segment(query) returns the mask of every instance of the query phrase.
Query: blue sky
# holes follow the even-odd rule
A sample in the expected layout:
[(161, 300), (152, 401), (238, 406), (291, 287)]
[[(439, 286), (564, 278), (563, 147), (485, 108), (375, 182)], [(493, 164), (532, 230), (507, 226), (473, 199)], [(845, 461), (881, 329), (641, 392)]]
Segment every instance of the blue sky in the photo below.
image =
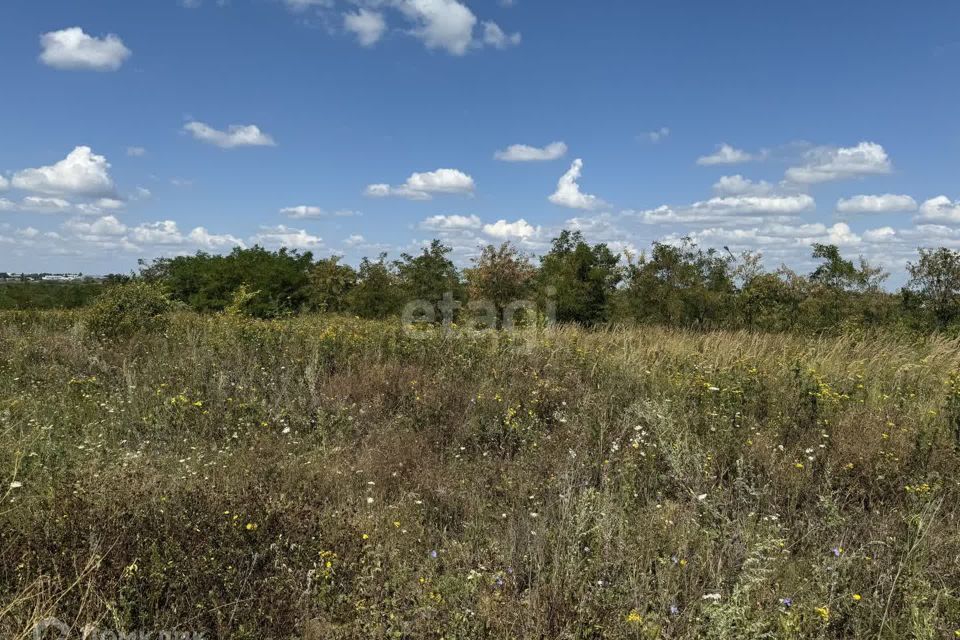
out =
[(140, 257), (227, 250), (236, 244), (286, 245), (356, 261), (362, 256), (410, 251), (434, 236), (447, 241), (464, 264), (480, 244), (510, 240), (536, 255), (561, 228), (580, 228), (589, 239), (633, 252), (689, 234), (703, 245), (764, 252), (768, 264), (806, 268), (809, 242), (833, 242), (898, 272), (920, 246), (960, 246), (960, 120), (957, 115), (960, 5), (953, 2), (873, 2), (483, 0), (6, 0), (0, 7), (0, 58), (5, 62), (0, 103), (0, 270), (129, 271)]

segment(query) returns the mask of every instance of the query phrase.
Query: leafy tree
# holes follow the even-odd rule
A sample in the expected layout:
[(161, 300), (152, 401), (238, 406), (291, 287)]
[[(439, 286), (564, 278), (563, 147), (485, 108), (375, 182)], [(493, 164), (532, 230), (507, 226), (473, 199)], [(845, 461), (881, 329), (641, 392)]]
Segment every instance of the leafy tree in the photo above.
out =
[(473, 266), (464, 272), (471, 301), (489, 301), (494, 306), (499, 326), (504, 314), (504, 310), (509, 304), (528, 297), (537, 270), (531, 265), (529, 258), (524, 255), (513, 245), (508, 242), (497, 247), (490, 245), (483, 247), (479, 256), (472, 260)]
[(919, 249), (919, 261), (907, 265), (910, 278), (904, 292), (905, 303), (910, 307), (916, 308), (922, 313), (928, 314), (937, 326), (944, 327), (960, 319), (960, 252), (945, 248), (936, 249)]
[(650, 257), (641, 256), (639, 262), (628, 265), (626, 287), (622, 295), (630, 316), (641, 321), (696, 326), (718, 325), (730, 311), (735, 288), (731, 266), (733, 259), (732, 254), (723, 255), (712, 249), (704, 251), (688, 238), (684, 238), (679, 246), (655, 242)]
[(445, 297), (451, 297), (455, 300), (463, 300), (463, 290), (457, 268), (448, 256), (453, 249), (434, 239), (419, 255), (403, 254), (394, 264), (406, 303), (416, 300), (422, 300), (436, 306), (441, 304)]
[(318, 260), (309, 273), (310, 287), (310, 301), (313, 308), (325, 312), (342, 312), (347, 310), (348, 306), (347, 296), (357, 283), (358, 275), (356, 271), (348, 265), (340, 264), (340, 256), (334, 256)]
[(551, 251), (542, 258), (538, 280), (541, 296), (555, 304), (557, 322), (574, 322), (591, 325), (607, 321), (610, 317), (612, 296), (622, 277), (622, 270), (619, 265), (619, 255), (612, 252), (606, 244), (588, 245), (579, 231), (563, 230), (552, 242)]
[(399, 277), (390, 264), (386, 262), (386, 254), (381, 254), (375, 262), (364, 257), (358, 269), (356, 283), (346, 295), (347, 309), (352, 313), (362, 318), (381, 319), (398, 313), (402, 305), (402, 294)]
[(309, 294), (309, 272), (313, 261), (311, 252), (301, 254), (294, 250), (280, 249), (274, 252), (255, 245), (250, 249), (236, 248), (227, 256), (215, 255), (199, 252), (195, 255), (158, 260), (142, 267), (141, 274), (146, 280), (163, 282), (174, 299), (184, 302), (194, 309), (201, 312), (222, 311), (234, 300), (234, 293), (244, 284), (248, 290), (259, 292), (255, 297), (246, 302), (244, 309), (251, 316), (264, 318), (298, 312), (307, 302)]

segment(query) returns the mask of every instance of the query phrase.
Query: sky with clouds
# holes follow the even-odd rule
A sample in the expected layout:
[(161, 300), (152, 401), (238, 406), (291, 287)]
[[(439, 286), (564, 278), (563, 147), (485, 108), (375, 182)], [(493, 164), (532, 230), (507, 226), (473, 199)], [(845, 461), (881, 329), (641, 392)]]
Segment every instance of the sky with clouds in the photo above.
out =
[(588, 239), (633, 252), (688, 236), (705, 246), (761, 251), (769, 264), (807, 268), (810, 243), (828, 242), (899, 272), (920, 246), (960, 246), (960, 119), (957, 115), (960, 5), (954, 2), (713, 0), (149, 0), (5, 0), (0, 7), (0, 59), (5, 61), (0, 106), (0, 270), (109, 272), (135, 269), (137, 259), (257, 245), (342, 254), (353, 264), (363, 256), (411, 251), (436, 236), (454, 247), (457, 261), (465, 265), (481, 244), (510, 240), (537, 255), (562, 228), (580, 229)]

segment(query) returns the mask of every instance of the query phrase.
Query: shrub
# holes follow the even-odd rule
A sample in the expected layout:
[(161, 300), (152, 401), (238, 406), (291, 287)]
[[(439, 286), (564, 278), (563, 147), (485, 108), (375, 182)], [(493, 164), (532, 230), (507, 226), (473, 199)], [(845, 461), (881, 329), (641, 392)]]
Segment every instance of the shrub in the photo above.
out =
[(96, 299), (86, 315), (86, 328), (91, 333), (104, 339), (128, 337), (140, 331), (154, 331), (162, 329), (166, 324), (165, 314), (172, 309), (172, 304), (167, 295), (159, 285), (141, 281), (136, 281), (109, 288)]

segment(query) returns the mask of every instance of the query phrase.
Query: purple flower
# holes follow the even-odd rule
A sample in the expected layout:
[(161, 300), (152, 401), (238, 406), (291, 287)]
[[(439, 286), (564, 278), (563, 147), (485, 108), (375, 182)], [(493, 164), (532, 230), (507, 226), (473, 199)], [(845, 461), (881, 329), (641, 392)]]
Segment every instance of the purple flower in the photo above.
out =
[(502, 587), (504, 585), (504, 581), (502, 577), (498, 577), (495, 582), (498, 587)]
[(438, 556), (438, 554), (436, 550), (432, 550), (430, 553), (431, 558), (437, 558)]
[(786, 608), (790, 608), (792, 605), (792, 598), (787, 597), (785, 598), (781, 598), (780, 601), (781, 605), (785, 607)]
[(676, 616), (679, 612), (679, 608), (677, 605), (673, 604), (669, 607), (670, 616), (671, 615)]
[(831, 549), (835, 557), (839, 557), (842, 553), (842, 549), (838, 547), (835, 547)]

